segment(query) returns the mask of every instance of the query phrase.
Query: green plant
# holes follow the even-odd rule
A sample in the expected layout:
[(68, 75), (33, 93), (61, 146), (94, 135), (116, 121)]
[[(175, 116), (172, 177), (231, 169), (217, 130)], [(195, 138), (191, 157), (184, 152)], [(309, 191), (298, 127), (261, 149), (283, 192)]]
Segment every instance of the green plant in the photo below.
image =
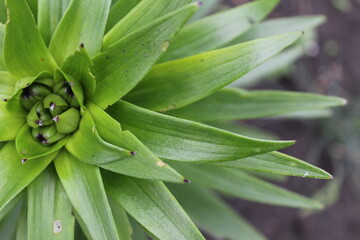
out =
[(183, 26), (199, 7), (199, 3), (193, 3), (189, 0), (118, 0), (111, 5), (111, 0), (15, 0), (1, 2), (0, 20), (7, 23), (0, 26), (0, 46), (2, 50), (0, 61), (0, 94), (4, 101), (0, 105), (1, 166), (0, 171), (0, 239), (72, 239), (117, 239), (130, 239), (133, 227), (138, 235), (142, 229), (129, 223), (128, 215), (135, 219), (150, 236), (160, 239), (203, 239), (201, 234), (167, 188), (172, 191), (189, 214), (200, 227), (214, 236), (235, 239), (263, 239), (261, 235), (219, 199), (213, 190), (244, 199), (282, 206), (305, 208), (322, 208), (319, 203), (271, 184), (241, 169), (287, 175), (329, 179), (332, 175), (307, 163), (276, 151), (291, 145), (294, 141), (274, 141), (253, 139), (208, 126), (217, 122), (281, 115), (285, 113), (327, 108), (344, 104), (342, 99), (311, 94), (274, 91), (250, 91), (234, 88), (223, 88), (292, 44), (301, 36), (301, 32), (288, 33), (221, 48), (236, 39), (265, 17), (277, 4), (279, 0), (260, 0)]

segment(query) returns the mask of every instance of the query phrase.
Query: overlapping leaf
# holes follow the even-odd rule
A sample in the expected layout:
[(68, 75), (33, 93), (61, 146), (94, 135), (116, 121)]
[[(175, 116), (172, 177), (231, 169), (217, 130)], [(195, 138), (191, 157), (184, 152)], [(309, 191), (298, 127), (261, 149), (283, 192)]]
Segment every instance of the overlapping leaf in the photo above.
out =
[(54, 33), (49, 46), (50, 51), (59, 65), (82, 44), (85, 46), (90, 56), (93, 57), (100, 51), (108, 13), (110, 8), (111, 0), (72, 0)]
[(259, 155), (234, 161), (218, 163), (213, 163), (212, 165), (223, 167), (235, 168), (266, 172), (270, 173), (287, 175), (294, 176), (308, 177), (312, 178), (331, 179), (333, 177), (325, 171), (312, 165), (298, 159), (279, 152), (273, 152)]
[(253, 69), (297, 40), (301, 35), (301, 33), (290, 33), (288, 34), (253, 41), (218, 50), (200, 54), (190, 57), (157, 65), (152, 70), (139, 85), (128, 94), (125, 99), (135, 104), (154, 110), (164, 111), (179, 108), (201, 99), (209, 95), (249, 72)]
[(293, 143), (290, 141), (264, 141), (248, 138), (208, 126), (198, 123), (177, 118), (150, 111), (122, 101), (120, 101), (109, 108), (108, 113), (121, 123), (123, 128), (129, 130), (133, 133), (152, 151), (161, 158), (179, 161), (196, 162), (217, 162), (234, 160), (272, 151), (286, 147)]
[(221, 199), (208, 189), (191, 184), (191, 185), (185, 184), (187, 185), (171, 185), (170, 188), (171, 191), (184, 209), (199, 227), (207, 232), (220, 239), (243, 240), (264, 240), (265, 238), (259, 233), (243, 218), (235, 213), (235, 210), (225, 204)]
[(268, 20), (264, 22), (260, 23), (256, 25), (249, 31), (245, 34), (240, 36), (229, 43), (228, 45), (239, 44), (237, 43), (245, 42), (250, 40), (272, 36), (289, 32), (304, 31), (314, 28), (321, 24), (325, 21), (325, 17), (318, 15), (310, 15), (306, 16), (302, 16), (282, 18)]
[(100, 164), (101, 167), (117, 173), (140, 178), (173, 182), (183, 182), (184, 178), (167, 164), (166, 164), (151, 152), (138, 138), (128, 131), (122, 131), (119, 123), (114, 120), (110, 116), (95, 105), (89, 104), (89, 110), (93, 118), (100, 136), (106, 141), (114, 145), (133, 151), (134, 156), (128, 159), (107, 164)]
[(169, 41), (184, 23), (190, 18), (197, 8), (197, 4), (191, 4), (165, 16), (143, 27), (117, 42), (97, 56), (94, 60), (94, 66), (92, 71), (97, 80), (96, 93), (93, 98), (93, 102), (103, 108), (113, 104), (120, 98), (130, 91), (147, 73), (156, 61), (164, 52), (169, 44)]
[(2, 167), (0, 169), (0, 211), (4, 207), (18, 194), (34, 180), (46, 167), (54, 158), (56, 155), (56, 153), (50, 154), (44, 157), (39, 158), (27, 161), (25, 164), (22, 164), (21, 158), (18, 154), (16, 150), (14, 142), (8, 142), (0, 151), (0, 162)]
[(105, 50), (118, 41), (128, 35), (132, 32), (148, 24), (158, 20), (160, 18), (170, 13), (183, 7), (187, 4), (191, 3), (191, 0), (174, 0), (170, 1), (166, 0), (155, 0), (157, 1), (149, 0), (142, 0), (128, 15), (119, 22), (105, 35), (103, 44), (103, 48)]
[(106, 27), (106, 32), (107, 32), (113, 27), (123, 18), (138, 4), (142, 1), (140, 0), (118, 0), (117, 2), (112, 5), (108, 16)]
[(270, 13), (279, 2), (279, 0), (260, 0), (238, 6), (238, 7), (207, 17), (188, 25), (183, 28), (170, 46), (168, 50), (160, 61), (164, 62), (189, 56), (215, 49), (224, 45), (248, 30), (254, 24), (263, 19), (266, 15)]
[(98, 133), (96, 129), (96, 126), (89, 112), (86, 112), (82, 117), (80, 123), (79, 128), (69, 139), (66, 144), (66, 148), (70, 153), (81, 161), (90, 164), (101, 164), (108, 163), (121, 160), (132, 157), (132, 155), (130, 151), (109, 143), (103, 140)]
[(247, 200), (274, 205), (310, 209), (319, 209), (323, 206), (320, 203), (313, 200), (289, 191), (276, 186), (236, 169), (229, 169), (217, 167), (212, 167), (201, 165), (193, 165), (176, 163), (174, 164), (175, 168), (182, 173), (195, 184), (199, 184), (216, 190), (229, 195)]
[(287, 113), (302, 111), (307, 110), (321, 109), (344, 105), (346, 100), (336, 97), (332, 97), (313, 94), (283, 91), (261, 90), (247, 91), (242, 89), (230, 88), (226, 88), (215, 93), (206, 98), (187, 106), (186, 107), (167, 112), (168, 114), (187, 119), (198, 121), (212, 121), (231, 120), (250, 119), (280, 115)]
[(74, 235), (75, 218), (72, 214), (72, 206), (52, 166), (50, 166), (32, 183), (28, 186), (28, 229), (27, 240), (34, 240), (44, 239), (48, 240), (69, 240), (73, 239)]
[(3, 53), (4, 60), (8, 70), (13, 75), (19, 78), (34, 76), (43, 71), (47, 71), (51, 73), (55, 70), (56, 64), (49, 52), (44, 42), (36, 25), (32, 14), (25, 0), (20, 0), (16, 1), (10, 0), (6, 0), (6, 4), (9, 12), (9, 17), (11, 20), (6, 24), (5, 35), (5, 46)]
[(38, 4), (37, 25), (42, 36), (42, 38), (46, 44), (47, 45), (49, 44), (52, 36), (56, 28), (69, 4), (71, 0), (55, 0), (57, 1), (49, 0), (36, 0), (38, 1)]
[(148, 231), (158, 239), (185, 239), (204, 239), (201, 234), (163, 183), (155, 181), (143, 180), (114, 174), (106, 173), (104, 177), (107, 193), (116, 201), (132, 216)]
[(81, 221), (85, 224), (86, 228), (92, 239), (119, 239), (111, 211), (105, 192), (99, 169), (98, 167), (86, 164), (76, 159), (67, 152), (63, 150), (55, 160), (55, 166), (58, 174), (67, 194)]

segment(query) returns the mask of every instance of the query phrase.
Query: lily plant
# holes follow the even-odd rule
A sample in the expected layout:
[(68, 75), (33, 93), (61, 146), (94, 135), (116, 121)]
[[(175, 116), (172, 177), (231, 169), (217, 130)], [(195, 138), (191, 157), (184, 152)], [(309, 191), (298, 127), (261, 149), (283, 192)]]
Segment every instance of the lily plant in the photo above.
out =
[[(242, 199), (281, 206), (301, 208), (322, 208), (318, 202), (268, 183), (255, 171), (295, 176), (330, 179), (332, 175), (312, 165), (276, 151), (293, 145), (294, 141), (262, 140), (244, 136), (225, 130), (232, 120), (259, 118), (309, 110), (323, 109), (344, 104), (342, 99), (311, 94), (277, 91), (252, 91), (226, 86), (253, 70), (273, 56), (296, 42), (305, 33), (298, 31), (243, 42), (241, 37), (269, 14), (279, 1), (275, 0), (259, 0), (198, 20), (199, 14), (192, 17), (201, 4), (190, 0), (5, 0), (0, 0), (0, 43), (0, 189), (0, 238), (25, 240), (76, 239), (112, 240), (121, 239), (140, 239), (143, 232), (155, 239), (205, 239), (196, 226), (216, 237), (235, 239), (263, 239), (263, 237), (218, 196), (215, 191)], [(314, 19), (304, 17), (303, 22)], [(309, 23), (313, 28), (318, 22)]]

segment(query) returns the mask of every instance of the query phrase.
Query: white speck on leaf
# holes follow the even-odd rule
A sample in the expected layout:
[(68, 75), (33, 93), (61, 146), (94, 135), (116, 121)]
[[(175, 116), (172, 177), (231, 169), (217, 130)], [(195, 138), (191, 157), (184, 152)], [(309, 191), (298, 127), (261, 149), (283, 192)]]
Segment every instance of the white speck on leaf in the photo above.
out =
[(168, 41), (164, 41), (162, 47), (162, 51), (165, 52), (168, 48), (170, 44), (170, 42)]
[(57, 234), (61, 232), (62, 231), (62, 227), (61, 222), (60, 220), (55, 220), (53, 224), (53, 230), (54, 234)]
[(309, 174), (308, 172), (307, 172), (305, 172), (303, 176), (304, 178), (310, 175)]
[(165, 166), (166, 164), (166, 163), (160, 160), (158, 162), (157, 160), (157, 165), (161, 167)]

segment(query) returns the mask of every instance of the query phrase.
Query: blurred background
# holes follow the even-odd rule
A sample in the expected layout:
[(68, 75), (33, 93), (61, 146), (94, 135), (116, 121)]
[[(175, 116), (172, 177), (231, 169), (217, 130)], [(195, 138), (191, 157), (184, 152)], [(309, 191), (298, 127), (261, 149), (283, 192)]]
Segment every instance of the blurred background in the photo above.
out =
[[(275, 11), (271, 14), (270, 18), (279, 18), (293, 16), (320, 14), (326, 16), (327, 21), (319, 27), (316, 35), (306, 32), (304, 36), (313, 39), (305, 42), (304, 56), (294, 63), (290, 60), (288, 65), (262, 77), (260, 81), (247, 88), (293, 90), (339, 96), (347, 99), (350, 103), (345, 107), (336, 109), (331, 116), (325, 118), (320, 114), (312, 119), (296, 120), (288, 119), (271, 119), (252, 121), (247, 123), (274, 133), (282, 139), (297, 139), (297, 144), (284, 152), (321, 167), (334, 175), (335, 180), (330, 181), (296, 178), (281, 178), (272, 180), (285, 187), (308, 196), (312, 196), (323, 202), (326, 207), (322, 212), (308, 212), (228, 199), (235, 208), (271, 240), (337, 240), (341, 239), (350, 240), (360, 239), (360, 135), (359, 99), (360, 81), (360, 0), (284, 0)], [(248, 2), (244, 0), (226, 0), (217, 8), (221, 9), (239, 5)]]

